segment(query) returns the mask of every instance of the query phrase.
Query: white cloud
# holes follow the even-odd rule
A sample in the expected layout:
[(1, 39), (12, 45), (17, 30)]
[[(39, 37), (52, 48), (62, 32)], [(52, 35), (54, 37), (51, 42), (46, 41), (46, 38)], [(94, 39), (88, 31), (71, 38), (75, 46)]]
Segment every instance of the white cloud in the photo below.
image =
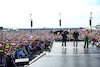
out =
[(0, 1), (0, 23), (1, 23), (0, 25), (5, 27), (7, 24), (7, 27), (20, 28), (30, 28), (30, 20), (29, 22), (30, 17), (30, 13), (32, 13), (33, 22), (33, 26), (34, 28), (43, 27), (59, 27), (59, 13), (61, 12), (62, 23), (62, 27), (77, 27), (81, 26), (86, 27), (84, 26), (89, 26), (88, 19), (89, 21), (90, 14), (89, 14), (92, 10), (93, 14), (93, 25), (96, 25), (100, 21), (98, 17), (100, 17), (100, 11), (99, 6), (93, 5), (92, 4), (96, 3), (96, 0), (90, 0), (92, 1), (88, 0), (15, 0), (17, 1), (13, 0), (2, 0), (4, 1)]

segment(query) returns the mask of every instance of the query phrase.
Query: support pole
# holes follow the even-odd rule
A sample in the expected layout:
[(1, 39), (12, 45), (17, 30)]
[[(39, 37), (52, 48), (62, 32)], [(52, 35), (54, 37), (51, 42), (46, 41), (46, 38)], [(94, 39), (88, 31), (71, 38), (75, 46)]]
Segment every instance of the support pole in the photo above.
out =
[(61, 30), (61, 13), (59, 13), (59, 24)]
[(91, 34), (92, 32), (92, 20), (93, 16), (92, 18), (92, 12), (90, 12), (90, 24)]
[(32, 14), (30, 14), (30, 18), (31, 24), (31, 31), (30, 31), (32, 34), (32, 29), (33, 23), (32, 18)]

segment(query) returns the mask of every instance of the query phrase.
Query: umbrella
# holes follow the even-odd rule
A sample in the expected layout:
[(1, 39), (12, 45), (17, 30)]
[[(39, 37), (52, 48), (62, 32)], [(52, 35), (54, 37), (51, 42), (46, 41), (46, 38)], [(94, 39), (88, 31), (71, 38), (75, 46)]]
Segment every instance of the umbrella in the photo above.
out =
[[(59, 31), (55, 31), (54, 34), (62, 34), (63, 30), (57, 30)], [(67, 34), (69, 34), (69, 32), (67, 31), (64, 32)]]
[(83, 29), (81, 26), (79, 29)]

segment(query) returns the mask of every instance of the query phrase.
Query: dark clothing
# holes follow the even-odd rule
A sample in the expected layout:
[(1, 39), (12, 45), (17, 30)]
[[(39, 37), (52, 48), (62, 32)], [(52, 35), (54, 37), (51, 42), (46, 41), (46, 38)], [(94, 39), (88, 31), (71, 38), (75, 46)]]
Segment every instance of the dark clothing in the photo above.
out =
[(75, 46), (75, 41), (76, 43), (76, 48), (78, 43), (78, 38), (79, 34), (78, 31), (74, 31), (73, 35), (74, 41), (74, 45), (72, 46)]
[(62, 47), (63, 45), (63, 41), (65, 44), (65, 48), (66, 46), (66, 41), (67, 39), (66, 32), (62, 32)]
[[(65, 45), (66, 48), (66, 41), (64, 41)], [(62, 42), (62, 47), (63, 45), (63, 40)]]
[(74, 45), (72, 46), (75, 46), (75, 41), (76, 43), (76, 48), (78, 44), (78, 38), (75, 38), (74, 41)]
[(79, 34), (78, 31), (74, 31), (73, 36), (74, 38), (78, 38)]
[(2, 64), (2, 63), (4, 52), (3, 48), (0, 48), (0, 64)]
[(3, 57), (2, 59), (3, 55), (4, 54), (0, 54), (0, 64), (2, 64), (2, 61)]
[(66, 41), (66, 39), (67, 37), (65, 32), (62, 32), (62, 40), (65, 41)]

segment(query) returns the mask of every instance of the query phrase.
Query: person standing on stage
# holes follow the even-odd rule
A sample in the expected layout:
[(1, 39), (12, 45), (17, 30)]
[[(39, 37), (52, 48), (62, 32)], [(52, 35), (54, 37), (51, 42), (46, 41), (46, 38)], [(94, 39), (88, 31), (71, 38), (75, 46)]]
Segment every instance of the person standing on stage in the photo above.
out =
[(85, 32), (85, 40), (84, 49), (86, 46), (87, 43), (87, 49), (88, 47), (88, 35), (89, 31), (87, 29)]
[(78, 38), (79, 34), (76, 28), (73, 34), (74, 41), (74, 45), (73, 45), (75, 48), (75, 41), (76, 43), (76, 47), (77, 49), (78, 42)]
[(62, 33), (62, 46), (63, 48), (63, 43), (65, 43), (65, 48), (66, 46), (66, 41), (67, 39), (66, 32), (65, 29)]

